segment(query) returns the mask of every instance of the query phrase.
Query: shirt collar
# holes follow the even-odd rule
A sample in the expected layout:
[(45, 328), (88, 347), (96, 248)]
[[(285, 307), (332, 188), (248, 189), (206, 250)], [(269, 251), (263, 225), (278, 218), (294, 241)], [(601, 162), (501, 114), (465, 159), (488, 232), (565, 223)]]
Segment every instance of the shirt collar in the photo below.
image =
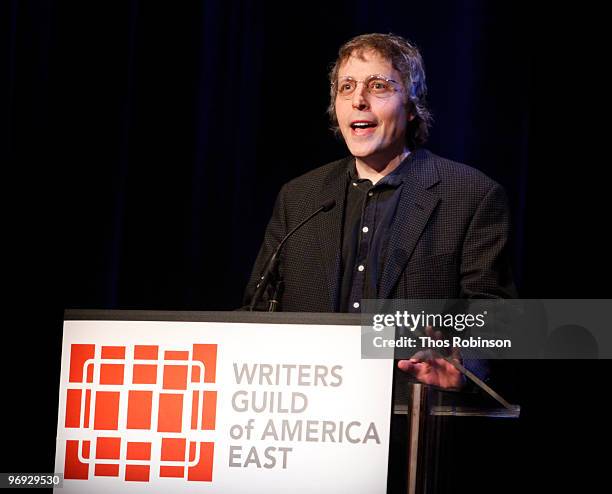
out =
[[(392, 187), (396, 187), (402, 184), (407, 171), (409, 169), (414, 153), (410, 152), (399, 165), (389, 174), (384, 177), (375, 184), (375, 186), (383, 185), (387, 185)], [(354, 158), (349, 161), (347, 168), (347, 175), (349, 180), (359, 182), (368, 179), (363, 179), (359, 178), (356, 168), (356, 160)]]

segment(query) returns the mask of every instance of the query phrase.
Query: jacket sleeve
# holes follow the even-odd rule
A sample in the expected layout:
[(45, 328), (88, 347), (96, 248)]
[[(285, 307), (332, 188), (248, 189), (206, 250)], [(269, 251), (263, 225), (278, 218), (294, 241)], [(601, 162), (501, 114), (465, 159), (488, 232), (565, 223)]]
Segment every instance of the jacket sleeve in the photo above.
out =
[[(484, 196), (478, 206), (469, 226), (464, 241), (460, 269), (460, 290), (461, 298), (475, 299), (490, 298), (515, 298), (517, 295), (511, 272), (509, 249), (510, 217), (508, 202), (504, 189), (495, 182)], [(506, 387), (497, 385), (499, 377), (513, 368), (513, 363), (501, 362), (494, 359), (478, 358), (470, 351), (463, 350), (463, 365), (498, 391), (505, 395)], [(466, 390), (476, 391), (476, 386), (470, 383)]]
[[(258, 254), (244, 294), (243, 301), (244, 308), (249, 305), (257, 284), (265, 265), (272, 253), (287, 233), (286, 204), (285, 200), (287, 187), (285, 184), (281, 189), (276, 200), (271, 218), (265, 231), (263, 243)], [(265, 293), (260, 302), (261, 306), (266, 305), (267, 295)], [(282, 266), (280, 266), (281, 271), (282, 273)]]

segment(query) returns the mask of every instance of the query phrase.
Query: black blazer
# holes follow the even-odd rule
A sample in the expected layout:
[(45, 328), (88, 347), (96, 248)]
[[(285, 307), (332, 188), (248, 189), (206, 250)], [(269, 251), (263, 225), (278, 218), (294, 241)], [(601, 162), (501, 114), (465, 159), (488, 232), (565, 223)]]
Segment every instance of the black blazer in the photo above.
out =
[[(377, 287), (377, 298), (503, 298), (515, 296), (508, 257), (509, 215), (506, 196), (501, 186), (476, 169), (440, 157), (424, 149), (412, 152), (388, 244), (386, 259), (380, 259), (380, 276)], [(318, 215), (288, 240), (282, 251), (280, 269), (285, 284), (280, 306), (282, 311), (333, 312), (338, 310), (341, 272), (341, 248), (347, 181), (346, 169), (354, 158), (350, 157), (320, 167), (285, 184), (279, 194), (245, 294), (245, 303), (249, 302), (260, 274), (268, 257), (287, 232), (327, 200), (334, 199), (337, 203), (332, 210)]]

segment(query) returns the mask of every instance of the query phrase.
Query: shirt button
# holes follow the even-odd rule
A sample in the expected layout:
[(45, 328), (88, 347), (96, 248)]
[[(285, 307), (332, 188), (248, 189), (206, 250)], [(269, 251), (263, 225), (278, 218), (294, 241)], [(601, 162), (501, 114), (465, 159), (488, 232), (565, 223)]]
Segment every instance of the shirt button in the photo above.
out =
[(358, 267), (358, 271), (362, 272), (365, 269), (363, 265), (359, 265)]
[(360, 305), (359, 302), (355, 302), (353, 305), (354, 308), (359, 308)]
[(372, 192), (368, 192), (368, 196), (371, 196), (369, 197), (373, 196), (374, 193)]
[(357, 183), (355, 182), (352, 183), (353, 186), (357, 186)]
[(366, 226), (362, 228), (362, 232), (365, 233), (367, 233), (369, 230), (370, 229)]

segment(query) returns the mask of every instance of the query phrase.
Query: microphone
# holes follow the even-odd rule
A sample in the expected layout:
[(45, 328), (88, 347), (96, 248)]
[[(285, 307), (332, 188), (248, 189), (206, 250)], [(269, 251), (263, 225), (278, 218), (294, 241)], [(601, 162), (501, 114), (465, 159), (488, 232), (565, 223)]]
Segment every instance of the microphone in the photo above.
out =
[[(336, 204), (336, 200), (334, 199), (330, 199), (326, 201), (320, 206), (321, 211), (323, 212), (327, 212), (331, 210), (335, 205)], [(318, 213), (316, 211), (313, 215)]]
[[(314, 217), (320, 213), (330, 211), (336, 204), (336, 199), (329, 199), (321, 204), (316, 210), (302, 221), (288, 233), (285, 236), (276, 248), (268, 260), (262, 273), (249, 307), (249, 311), (253, 311), (255, 307), (261, 298), (264, 292), (276, 276), (279, 260), (279, 254), (286, 241), (300, 228)], [(271, 301), (271, 310), (272, 308), (272, 303), (278, 303), (275, 301)]]

